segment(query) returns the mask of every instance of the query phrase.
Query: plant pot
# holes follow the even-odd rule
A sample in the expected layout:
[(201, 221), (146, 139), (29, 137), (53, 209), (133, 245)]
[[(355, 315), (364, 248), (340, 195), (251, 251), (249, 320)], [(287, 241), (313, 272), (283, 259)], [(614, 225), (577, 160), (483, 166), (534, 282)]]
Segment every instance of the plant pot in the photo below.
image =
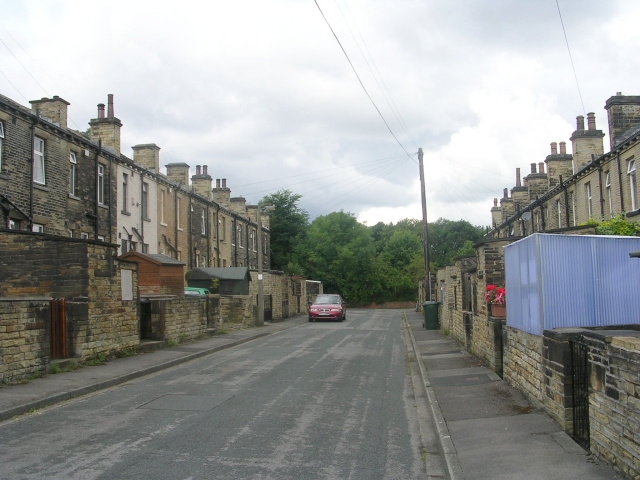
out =
[(506, 316), (506, 305), (490, 304), (490, 315), (494, 317), (505, 318)]

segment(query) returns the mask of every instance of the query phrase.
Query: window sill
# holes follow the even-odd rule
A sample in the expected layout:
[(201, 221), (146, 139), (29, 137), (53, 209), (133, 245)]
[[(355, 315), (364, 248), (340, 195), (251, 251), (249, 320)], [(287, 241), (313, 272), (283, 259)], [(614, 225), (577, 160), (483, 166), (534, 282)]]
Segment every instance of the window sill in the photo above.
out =
[(151, 219), (149, 218), (144, 217), (143, 220), (143, 221), (147, 222), (151, 222)]
[(640, 209), (638, 209), (631, 212), (626, 213), (626, 216), (627, 218), (636, 216), (640, 215)]
[(182, 232), (184, 230), (182, 228), (178, 227), (177, 226), (177, 230)]
[(34, 182), (33, 185), (34, 188), (42, 191), (49, 192), (50, 192), (50, 188), (46, 187), (45, 185), (39, 184)]
[(131, 213), (127, 211), (121, 210), (121, 212), (120, 212), (122, 215), (131, 216)]
[(166, 226), (164, 227), (168, 226), (167, 223), (164, 222), (160, 222), (161, 227), (162, 226)]
[(108, 206), (104, 204), (98, 204), (98, 207), (102, 208), (106, 210), (109, 210), (109, 206)]
[(81, 198), (76, 196), (72, 194), (68, 194), (68, 198), (73, 200), (80, 201), (81, 199)]

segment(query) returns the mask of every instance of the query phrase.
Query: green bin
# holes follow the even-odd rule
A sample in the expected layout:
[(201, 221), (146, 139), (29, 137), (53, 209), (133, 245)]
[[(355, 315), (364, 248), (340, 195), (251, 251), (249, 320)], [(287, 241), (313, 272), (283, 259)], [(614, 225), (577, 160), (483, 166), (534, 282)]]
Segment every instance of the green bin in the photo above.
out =
[(439, 330), (439, 307), (440, 303), (435, 301), (427, 301), (422, 304), (424, 316), (424, 326), (426, 330)]

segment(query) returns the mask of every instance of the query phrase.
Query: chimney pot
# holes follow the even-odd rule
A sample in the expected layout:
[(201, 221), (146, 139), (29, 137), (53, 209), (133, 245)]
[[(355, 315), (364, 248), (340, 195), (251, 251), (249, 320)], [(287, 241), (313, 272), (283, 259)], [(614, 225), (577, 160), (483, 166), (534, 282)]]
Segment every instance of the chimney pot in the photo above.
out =
[(112, 118), (115, 116), (114, 113), (114, 109), (113, 94), (108, 94), (108, 101), (107, 114), (107, 118)]
[(201, 167), (200, 165), (196, 165), (196, 174), (197, 176), (201, 175)]
[(616, 95), (617, 96), (622, 96), (622, 93), (621, 92), (617, 92)]
[(498, 204), (498, 199), (496, 198), (494, 198), (494, 206), (495, 208)]
[(224, 178), (220, 181), (222, 181), (222, 188), (226, 188), (226, 178)]
[(508, 188), (504, 188), (503, 191), (503, 198), (507, 199), (508, 197)]
[(216, 179), (216, 188), (220, 188), (221, 186), (220, 179)]
[(520, 168), (516, 168), (516, 187), (520, 187), (521, 185), (521, 181)]
[(205, 165), (203, 167), (203, 175), (207, 175), (208, 173), (207, 174), (208, 167), (209, 166)]
[(557, 143), (555, 142), (553, 142), (550, 144), (551, 148), (551, 153), (552, 155), (556, 155), (557, 153)]
[(537, 173), (537, 164), (535, 163), (531, 163), (531, 173), (533, 174)]
[(101, 104), (98, 104), (98, 118), (100, 119), (105, 118), (105, 106), (103, 103), (99, 103)]
[(595, 117), (595, 113), (591, 112), (587, 114), (588, 130), (596, 130), (596, 124)]
[(560, 149), (560, 154), (566, 155), (566, 142), (561, 142), (559, 143)]
[(539, 173), (545, 174), (545, 166), (544, 162), (540, 162), (538, 163), (538, 167)]
[(584, 116), (580, 115), (576, 117), (577, 125), (577, 130), (580, 131), (584, 130)]

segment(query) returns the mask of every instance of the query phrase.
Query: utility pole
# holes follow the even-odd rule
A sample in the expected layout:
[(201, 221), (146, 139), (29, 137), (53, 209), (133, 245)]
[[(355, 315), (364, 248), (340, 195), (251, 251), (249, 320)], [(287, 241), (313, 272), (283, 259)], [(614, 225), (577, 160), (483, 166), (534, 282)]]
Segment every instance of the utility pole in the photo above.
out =
[(263, 281), (262, 262), (263, 264), (262, 239), (262, 232), (261, 213), (268, 213), (276, 208), (272, 205), (258, 205), (257, 212), (257, 242), (258, 280), (258, 318), (256, 324), (258, 326), (264, 325), (264, 304)]
[(423, 287), (425, 295), (424, 297), (426, 301), (431, 301), (431, 285), (429, 267), (429, 250), (428, 235), (427, 212), (426, 201), (425, 184), (423, 160), (423, 152), (422, 148), (419, 148), (418, 153), (420, 176), (421, 190), (423, 234), (423, 240), (425, 264), (425, 278)]

